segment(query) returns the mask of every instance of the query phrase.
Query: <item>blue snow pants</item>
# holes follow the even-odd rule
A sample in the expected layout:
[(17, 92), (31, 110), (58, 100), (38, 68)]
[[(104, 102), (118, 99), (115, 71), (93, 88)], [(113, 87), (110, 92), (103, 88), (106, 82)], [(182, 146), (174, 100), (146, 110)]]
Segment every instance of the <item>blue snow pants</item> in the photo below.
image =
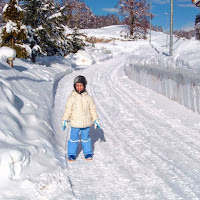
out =
[(84, 128), (77, 128), (71, 127), (70, 139), (68, 141), (68, 156), (71, 155), (77, 156), (78, 145), (79, 139), (79, 135), (81, 135), (81, 141), (84, 155), (90, 154), (94, 153), (92, 152), (92, 148), (91, 139), (89, 135), (90, 127)]

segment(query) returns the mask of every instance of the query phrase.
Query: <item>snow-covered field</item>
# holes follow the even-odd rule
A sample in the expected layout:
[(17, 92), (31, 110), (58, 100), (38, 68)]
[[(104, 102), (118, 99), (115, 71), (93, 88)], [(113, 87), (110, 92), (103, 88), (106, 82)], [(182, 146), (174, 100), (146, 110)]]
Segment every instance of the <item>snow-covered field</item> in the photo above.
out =
[[(80, 52), (76, 55), (70, 55), (66, 58), (58, 57), (51, 57), (39, 59), (36, 64), (23, 60), (15, 59), (13, 70), (2, 60), (0, 65), (0, 200), (56, 200), (79, 199), (135, 199), (139, 200), (164, 199), (174, 200), (183, 199), (200, 199), (200, 139), (200, 115), (190, 110), (176, 102), (171, 100), (158, 93), (162, 93), (163, 89), (159, 78), (152, 82), (153, 76), (161, 77), (168, 73), (170, 79), (178, 74), (185, 78), (189, 76), (198, 86), (200, 63), (199, 51), (200, 41), (178, 39), (174, 38), (174, 57), (166, 56), (166, 34), (152, 32), (152, 47), (148, 41), (116, 41), (105, 44), (100, 43), (95, 44), (95, 48), (88, 46), (85, 51)], [(69, 130), (63, 132), (61, 121), (66, 100), (72, 89), (74, 77), (80, 74), (86, 76), (88, 83), (88, 91), (93, 97), (97, 106), (99, 116), (102, 126), (102, 130), (91, 129), (92, 144), (94, 149), (94, 159), (90, 162), (85, 161), (80, 147), (77, 161), (73, 163), (66, 162), (65, 156), (67, 147), (66, 142)], [(113, 26), (98, 30), (86, 31), (94, 36), (111, 37), (120, 38), (119, 34), (125, 27)], [(174, 95), (176, 90), (172, 89), (175, 81), (165, 83), (169, 86), (170, 95)], [(183, 90), (183, 96), (190, 90)], [(145, 72), (149, 76), (144, 76)], [(142, 86), (137, 83), (147, 86)]]

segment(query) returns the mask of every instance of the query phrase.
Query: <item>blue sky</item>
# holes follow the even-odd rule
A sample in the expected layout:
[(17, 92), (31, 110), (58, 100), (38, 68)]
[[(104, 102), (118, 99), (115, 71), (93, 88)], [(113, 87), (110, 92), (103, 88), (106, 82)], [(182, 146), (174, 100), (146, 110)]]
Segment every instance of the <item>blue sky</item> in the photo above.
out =
[[(192, 4), (191, 0), (174, 0), (174, 29), (181, 29), (186, 30), (191, 29), (194, 25), (195, 16), (200, 13), (200, 9), (196, 7), (196, 6)], [(160, 25), (162, 26), (165, 31), (167, 27), (167, 18), (168, 20), (168, 25), (169, 27), (170, 13), (170, 0), (152, 0), (152, 12), (155, 16), (152, 22), (154, 26), (155, 25)], [(113, 14), (117, 14), (117, 12), (114, 8), (118, 1), (119, 0), (85, 0), (86, 4), (91, 8), (94, 14), (99, 15), (106, 15), (109, 13)], [(164, 14), (168, 12), (168, 15)]]

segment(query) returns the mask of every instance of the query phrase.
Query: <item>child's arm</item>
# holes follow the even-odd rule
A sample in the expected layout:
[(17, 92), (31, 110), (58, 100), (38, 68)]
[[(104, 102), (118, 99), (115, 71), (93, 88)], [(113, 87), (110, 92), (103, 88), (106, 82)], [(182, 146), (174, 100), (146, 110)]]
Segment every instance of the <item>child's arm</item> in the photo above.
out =
[(72, 113), (73, 99), (72, 97), (69, 97), (67, 100), (64, 113), (63, 116), (62, 121), (70, 121), (71, 113)]
[(98, 114), (97, 113), (96, 106), (91, 96), (90, 103), (90, 109), (89, 107), (90, 111), (90, 114), (93, 122), (98, 119)]

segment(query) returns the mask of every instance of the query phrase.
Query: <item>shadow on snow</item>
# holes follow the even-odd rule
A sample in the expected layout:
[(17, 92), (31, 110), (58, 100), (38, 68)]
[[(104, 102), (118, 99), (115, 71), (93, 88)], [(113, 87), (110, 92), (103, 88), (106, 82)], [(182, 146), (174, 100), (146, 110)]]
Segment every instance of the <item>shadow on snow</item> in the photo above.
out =
[[(106, 142), (105, 136), (104, 135), (104, 131), (101, 129), (95, 129), (94, 126), (91, 126), (90, 133), (91, 141), (92, 139), (92, 144), (93, 154), (95, 154), (95, 144), (99, 139), (100, 141), (101, 142)], [(82, 147), (81, 142), (79, 142), (78, 149), (77, 157), (78, 155), (79, 157), (80, 152), (82, 151)]]

